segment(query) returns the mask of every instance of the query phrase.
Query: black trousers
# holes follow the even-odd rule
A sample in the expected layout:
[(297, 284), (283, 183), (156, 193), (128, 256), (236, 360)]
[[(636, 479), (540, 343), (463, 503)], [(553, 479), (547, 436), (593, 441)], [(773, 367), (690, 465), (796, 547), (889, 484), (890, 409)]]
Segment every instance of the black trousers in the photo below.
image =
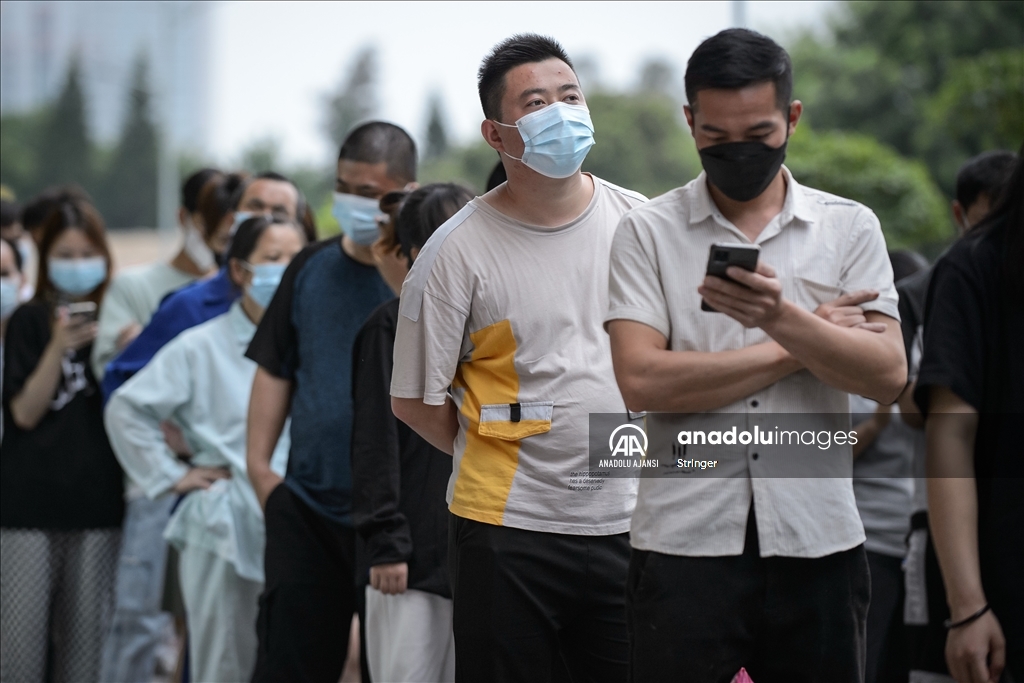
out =
[(474, 683), (573, 681), (626, 681), (627, 657), (624, 593), (629, 557), (628, 535), (584, 536), (536, 532), (485, 524), (452, 515), (449, 533), (449, 562), (453, 593), (456, 681)]
[(863, 546), (817, 559), (759, 557), (755, 519), (751, 510), (743, 553), (738, 556), (710, 557), (687, 557), (633, 550), (627, 592), (628, 623), (630, 632), (630, 680), (635, 682), (728, 683), (742, 666), (756, 683), (862, 683), (864, 674), (865, 650), (865, 623), (870, 593), (867, 561)]
[[(313, 510), (283, 484), (275, 488), (266, 502), (265, 590), (261, 596), (257, 621), (258, 651), (253, 683), (337, 683), (345, 665), (352, 615), (360, 611), (354, 582), (355, 560), (355, 530), (332, 522)], [(361, 664), (366, 671), (365, 643)], [(364, 673), (363, 682), (369, 682), (368, 673)]]
[(871, 599), (867, 616), (866, 666), (865, 683), (904, 683), (909, 679), (908, 647), (903, 619), (903, 609), (905, 596), (904, 575), (902, 568), (902, 558), (866, 551), (871, 580)]

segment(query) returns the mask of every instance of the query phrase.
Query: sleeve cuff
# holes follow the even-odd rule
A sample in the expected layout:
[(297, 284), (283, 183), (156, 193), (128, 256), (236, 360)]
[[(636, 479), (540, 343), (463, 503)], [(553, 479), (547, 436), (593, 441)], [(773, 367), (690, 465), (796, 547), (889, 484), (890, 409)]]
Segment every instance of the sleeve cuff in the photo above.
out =
[(605, 318), (605, 328), (607, 332), (607, 324), (613, 320), (623, 319), (638, 322), (646, 325), (660, 332), (667, 340), (670, 336), (670, 326), (668, 321), (661, 315), (645, 309), (637, 307), (620, 305), (611, 308)]

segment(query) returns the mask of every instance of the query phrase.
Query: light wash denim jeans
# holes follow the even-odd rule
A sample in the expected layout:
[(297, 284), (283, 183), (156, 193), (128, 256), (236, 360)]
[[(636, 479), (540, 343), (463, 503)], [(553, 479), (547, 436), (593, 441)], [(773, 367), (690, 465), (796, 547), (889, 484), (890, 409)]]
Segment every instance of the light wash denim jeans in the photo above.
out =
[(100, 680), (122, 683), (152, 683), (155, 668), (156, 651), (169, 627), (171, 615), (161, 611), (168, 543), (162, 538), (177, 496), (170, 494), (153, 500), (144, 497), (127, 500), (116, 582), (114, 614), (103, 648)]

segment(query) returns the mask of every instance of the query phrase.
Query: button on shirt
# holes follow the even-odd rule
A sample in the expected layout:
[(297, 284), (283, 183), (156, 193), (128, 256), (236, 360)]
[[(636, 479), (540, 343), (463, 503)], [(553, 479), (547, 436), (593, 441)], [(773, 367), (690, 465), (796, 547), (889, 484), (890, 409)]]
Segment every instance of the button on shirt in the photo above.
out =
[[(105, 420), (115, 453), (127, 473), (152, 499), (170, 490), (189, 470), (166, 446), (160, 427), (162, 420), (174, 419), (195, 454), (191, 462), (197, 466), (229, 468), (232, 478), (215, 482), (209, 489), (194, 491), (186, 495), (169, 522), (165, 537), (179, 548), (189, 545), (203, 548), (232, 563), (239, 577), (263, 582), (264, 526), (262, 512), (248, 478), (245, 459), (246, 421), (250, 395), (257, 364), (243, 356), (256, 328), (236, 301), (229, 312), (183, 333), (158, 352), (151, 362), (113, 394), (106, 407)], [(284, 474), (290, 438), (286, 427), (273, 454), (271, 468), (279, 474)]]
[[(733, 476), (685, 479), (641, 479), (631, 531), (631, 544), (639, 549), (686, 556), (736, 556), (742, 552), (748, 511), (753, 498), (761, 556), (818, 557), (853, 548), (865, 540), (850, 477), (825, 476), (781, 477), (768, 446), (734, 446), (746, 454), (746, 471)], [(666, 336), (669, 350), (711, 352), (739, 349), (771, 340), (761, 328), (748, 329), (722, 313), (703, 312), (697, 288), (704, 278), (711, 243), (751, 243), (741, 231), (724, 218), (711, 199), (704, 175), (626, 214), (619, 225), (612, 248), (608, 320), (626, 319), (644, 323)], [(784, 167), (787, 192), (782, 210), (757, 237), (763, 261), (775, 267), (785, 298), (810, 311), (844, 293), (870, 288), (880, 292), (879, 298), (862, 306), (898, 320), (897, 297), (883, 236), (876, 216), (861, 204), (799, 185)], [(743, 414), (735, 421), (739, 429), (774, 429), (785, 413), (833, 414), (826, 429), (849, 429), (849, 402), (847, 394), (823, 383), (804, 369), (715, 412)], [(831, 447), (829, 457), (846, 458), (843, 468), (853, 459), (849, 447)], [(648, 415), (648, 422), (670, 419), (657, 413)], [(816, 463), (807, 463), (811, 475)]]

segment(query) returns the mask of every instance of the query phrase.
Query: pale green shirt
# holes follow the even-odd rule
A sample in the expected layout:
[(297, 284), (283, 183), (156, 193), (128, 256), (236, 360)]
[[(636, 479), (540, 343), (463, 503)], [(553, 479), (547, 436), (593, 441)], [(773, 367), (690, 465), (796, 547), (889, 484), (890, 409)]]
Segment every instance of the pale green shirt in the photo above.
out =
[(107, 364), (120, 352), (116, 346), (117, 336), (124, 327), (133, 322), (143, 326), (147, 325), (163, 298), (168, 294), (195, 280), (194, 276), (177, 269), (164, 261), (125, 269), (117, 274), (106, 291), (99, 311), (97, 336), (92, 348), (91, 363), (97, 381), (101, 381)]
[[(149, 364), (112, 394), (105, 411), (105, 422), (114, 452), (126, 473), (152, 499), (169, 491), (189, 470), (166, 445), (159, 424), (169, 418), (179, 425), (194, 454), (192, 465), (229, 468), (232, 478), (215, 482), (209, 489), (190, 492), (175, 510), (164, 536), (179, 549), (187, 545), (199, 546), (232, 563), (240, 577), (262, 582), (265, 533), (261, 508), (247, 476), (245, 457), (247, 411), (257, 364), (243, 355), (256, 329), (236, 301), (227, 313), (186, 331), (160, 350)], [(272, 457), (271, 468), (282, 476), (285, 470), (290, 442), (287, 424)]]

